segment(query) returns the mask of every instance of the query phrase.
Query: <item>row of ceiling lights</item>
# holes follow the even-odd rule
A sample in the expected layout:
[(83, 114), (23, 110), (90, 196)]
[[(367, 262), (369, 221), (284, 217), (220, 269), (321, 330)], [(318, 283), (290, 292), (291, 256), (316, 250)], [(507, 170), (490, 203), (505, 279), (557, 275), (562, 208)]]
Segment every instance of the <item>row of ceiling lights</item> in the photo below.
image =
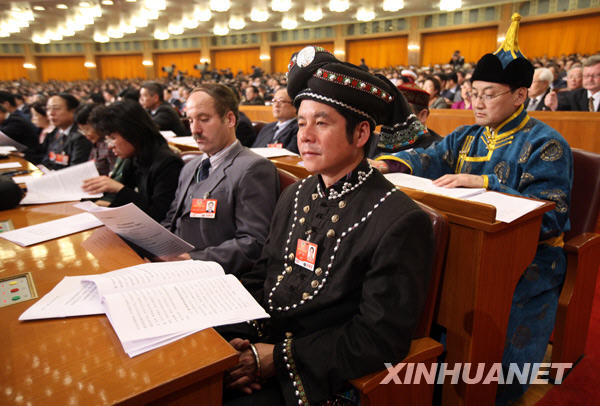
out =
[[(93, 24), (102, 14), (101, 4), (108, 6), (113, 4), (113, 0), (92, 0), (90, 1), (81, 1), (67, 19), (56, 28), (34, 33), (31, 38), (33, 42), (43, 44), (69, 37)], [(151, 21), (159, 19), (160, 12), (167, 8), (166, 0), (140, 0), (141, 5), (133, 16), (121, 19), (117, 24), (109, 25), (106, 30), (96, 29), (93, 37), (95, 42), (107, 42), (112, 38), (121, 38), (126, 34), (135, 33), (137, 29), (147, 27)], [(195, 6), (192, 13), (178, 21), (162, 25), (155, 23), (154, 38), (160, 40), (168, 39), (170, 35), (180, 35), (187, 29), (197, 28), (200, 22), (210, 21), (213, 12), (227, 12), (231, 6), (230, 0), (210, 0), (208, 7)], [(9, 12), (8, 18), (0, 22), (0, 37), (7, 37), (28, 26), (34, 19), (34, 13), (28, 4), (16, 4)], [(227, 35), (230, 29), (239, 30), (245, 28), (246, 22), (242, 15), (232, 15), (227, 22), (215, 22), (213, 29), (214, 35)], [(318, 5), (309, 5), (304, 10), (303, 17), (305, 21), (316, 22), (323, 18), (322, 8)], [(253, 7), (250, 14), (250, 20), (257, 22), (268, 21), (270, 15), (267, 6), (262, 7)], [(357, 21), (369, 21), (375, 19), (375, 7), (360, 6), (355, 15)], [(272, 11), (285, 13), (291, 9), (293, 0), (271, 0)], [(329, 10), (333, 12), (345, 12), (350, 6), (349, 0), (329, 0)], [(389, 12), (396, 12), (404, 7), (404, 0), (383, 0), (382, 9)], [(295, 16), (283, 15), (280, 26), (285, 29), (295, 29), (299, 24)], [(451, 11), (461, 7), (461, 0), (440, 0), (440, 10)], [(38, 11), (46, 10), (43, 6), (34, 6), (33, 10)], [(68, 9), (65, 4), (57, 4), (55, 8)], [(125, 0), (133, 4), (137, 0)]]

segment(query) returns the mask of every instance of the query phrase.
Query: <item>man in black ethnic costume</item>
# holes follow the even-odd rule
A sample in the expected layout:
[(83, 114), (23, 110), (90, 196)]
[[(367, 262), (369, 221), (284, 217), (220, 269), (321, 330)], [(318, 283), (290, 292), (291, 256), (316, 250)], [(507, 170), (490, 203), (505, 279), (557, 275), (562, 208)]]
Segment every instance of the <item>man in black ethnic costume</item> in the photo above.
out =
[(341, 62), (322, 48), (307, 47), (292, 57), (288, 75), (288, 92), (298, 109), (298, 144), (305, 166), (314, 175), (287, 188), (280, 197), (271, 223), (269, 236), (260, 259), (251, 271), (240, 277), (243, 283), (270, 315), (269, 319), (218, 328), (240, 353), (239, 363), (225, 375), (225, 404), (256, 405), (286, 404), (293, 405), (321, 404), (353, 394), (347, 381), (383, 369), (385, 362), (396, 363), (405, 357), (425, 299), (433, 255), (433, 237), (429, 216), (367, 163), (364, 153), (376, 124), (383, 124), (382, 131), (394, 132), (401, 136), (408, 131), (414, 131), (416, 118), (405, 100), (394, 85), (382, 76), (375, 76), (353, 65)]

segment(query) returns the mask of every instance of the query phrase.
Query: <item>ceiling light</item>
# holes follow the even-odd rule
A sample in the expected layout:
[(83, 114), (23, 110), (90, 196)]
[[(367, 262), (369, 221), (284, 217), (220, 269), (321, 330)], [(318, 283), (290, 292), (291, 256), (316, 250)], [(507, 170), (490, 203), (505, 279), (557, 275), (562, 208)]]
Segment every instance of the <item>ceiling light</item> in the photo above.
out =
[(158, 10), (151, 10), (144, 8), (142, 10), (141, 8), (140, 15), (141, 17), (147, 20), (154, 20), (158, 19), (159, 15), (159, 14)]
[(166, 0), (145, 0), (144, 4), (147, 9), (152, 10), (161, 10), (161, 11), (166, 9)]
[(97, 42), (102, 43), (106, 43), (110, 41), (110, 39), (106, 34), (99, 32), (95, 32), (93, 38), (94, 41)]
[(238, 16), (234, 16), (232, 15), (229, 20), (228, 27), (235, 30), (239, 30), (244, 28), (246, 24), (243, 17)]
[(126, 21), (121, 21), (120, 26), (120, 30), (125, 34), (132, 34), (136, 32), (136, 27), (130, 22), (131, 23), (124, 22)]
[(402, 0), (384, 0), (383, 2), (383, 6), (382, 6), (384, 11), (395, 12), (403, 8), (404, 8), (404, 1)]
[(292, 17), (284, 16), (281, 23), (282, 28), (287, 29), (295, 29), (298, 25), (297, 19), (294, 17)]
[(0, 38), (5, 38), (10, 36), (11, 34), (9, 32), (2, 30), (0, 30)]
[(165, 40), (169, 38), (170, 36), (168, 32), (160, 29), (155, 29), (154, 33), (153, 34), (154, 38), (158, 40)]
[(292, 5), (292, 4), (291, 0), (272, 0), (271, 5), (271, 7), (273, 11), (286, 12), (290, 10)]
[(63, 39), (63, 37), (61, 33), (57, 30), (56, 31), (50, 30), (48, 30), (45, 35), (48, 38), (52, 41), (59, 41)]
[(334, 51), (334, 55), (339, 55), (337, 56), (345, 55), (345, 51), (340, 49), (335, 49)]
[(268, 10), (267, 9), (259, 8), (252, 8), (250, 16), (251, 20), (257, 22), (263, 22), (268, 20), (269, 16)]
[(440, 0), (440, 10), (445, 11), (453, 11), (461, 7), (462, 5), (462, 1), (460, 0)]
[(56, 7), (58, 9), (68, 9), (68, 6), (64, 4), (57, 4)]
[(313, 22), (321, 20), (323, 16), (322, 10), (320, 6), (314, 6), (312, 7), (308, 6), (307, 8), (306, 6), (303, 16), (304, 20)]
[(141, 28), (147, 27), (148, 25), (148, 20), (140, 15), (134, 15), (131, 19), (130, 23), (136, 27)]
[(154, 65), (152, 60), (143, 60), (142, 63), (143, 66), (152, 66)]
[(209, 21), (212, 17), (212, 13), (210, 9), (208, 8), (202, 8), (198, 7), (194, 9), (194, 19), (205, 22), (205, 21)]
[[(34, 64), (30, 63), (24, 63), (23, 66), (25, 69), (36, 69), (36, 66)], [(49, 42), (44, 42), (47, 43)]]
[(48, 38), (43, 35), (38, 34), (34, 34), (32, 37), (32, 42), (40, 44), (47, 44), (50, 42)]
[(79, 4), (80, 7), (91, 7), (91, 4), (89, 2), (85, 1), (81, 1)]
[(126, 0), (126, 2), (129, 2), (134, 3), (138, 0)]
[(199, 21), (195, 19), (184, 16), (181, 21), (181, 25), (186, 29), (193, 29), (198, 27), (199, 25)]
[(96, 68), (96, 64), (93, 62), (87, 61), (85, 62), (84, 63), (84, 67), (89, 68)]
[(68, 37), (73, 36), (75, 35), (75, 31), (71, 26), (65, 25), (65, 27), (60, 27), (58, 30), (59, 33), (64, 37)]
[(115, 3), (111, 0), (102, 0), (101, 4), (104, 5), (112, 5)]
[(37, 5), (39, 6), (34, 6), (33, 9), (37, 11), (44, 11), (45, 9), (45, 7), (41, 6)]
[(267, 54), (261, 54), (259, 57), (260, 60), (262, 61), (266, 61), (271, 60), (271, 56)]
[(210, 65), (210, 59), (205, 57), (201, 57), (203, 58), (200, 58), (200, 63), (209, 63)]
[(420, 48), (421, 47), (417, 44), (409, 44), (407, 48), (408, 48), (409, 51), (418, 51)]
[(210, 0), (209, 6), (211, 10), (219, 12), (224, 12), (229, 10), (231, 5), (230, 4), (230, 0)]
[(342, 12), (346, 11), (349, 7), (350, 5), (348, 0), (330, 0), (329, 5), (329, 7), (330, 11), (335, 12)]
[(172, 35), (179, 35), (183, 34), (184, 30), (184, 28), (181, 24), (175, 23), (169, 23), (168, 26), (168, 33)]
[(373, 9), (372, 8), (360, 7), (357, 12), (356, 15), (356, 19), (360, 21), (370, 21), (374, 19), (375, 17), (375, 13)]
[(119, 27), (112, 26), (107, 29), (107, 35), (111, 38), (121, 38), (125, 35), (124, 34)]
[(226, 35), (229, 33), (229, 29), (227, 25), (225, 24), (215, 24), (215, 26), (213, 28), (213, 33), (216, 35), (221, 35), (219, 36)]

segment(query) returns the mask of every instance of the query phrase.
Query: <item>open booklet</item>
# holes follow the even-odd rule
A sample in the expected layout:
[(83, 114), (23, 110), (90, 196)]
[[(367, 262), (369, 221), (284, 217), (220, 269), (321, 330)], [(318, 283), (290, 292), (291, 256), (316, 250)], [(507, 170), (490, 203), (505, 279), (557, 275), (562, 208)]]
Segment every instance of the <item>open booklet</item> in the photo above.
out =
[(254, 152), (259, 155), (265, 158), (273, 158), (287, 156), (300, 156), (295, 153), (284, 148), (279, 148), (259, 147), (255, 147), (250, 150)]
[(89, 212), (99, 220), (112, 231), (133, 245), (135, 250), (143, 256), (151, 257), (153, 256), (157, 257), (167, 255), (174, 256), (191, 251), (195, 247), (168, 230), (158, 223), (134, 204), (130, 203), (123, 206), (111, 208), (101, 207), (91, 202), (83, 202), (75, 205), (75, 207)]
[(403, 173), (393, 173), (384, 175), (390, 182), (397, 186), (409, 188), (424, 191), (428, 193), (454, 198), (467, 200), (491, 205), (496, 208), (496, 221), (501, 221), (507, 223), (511, 222), (534, 210), (545, 203), (545, 202), (489, 191), (483, 188), (446, 188), (433, 185), (433, 181), (429, 179)]
[(180, 261), (181, 262), (146, 263), (102, 274), (84, 276), (66, 277), (53, 289), (18, 317), (21, 321), (39, 319), (100, 314), (106, 314), (128, 355), (132, 357), (161, 346), (206, 328), (270, 317), (233, 275), (226, 275), (220, 265), (214, 262), (198, 261)]
[(89, 161), (84, 163), (68, 167), (57, 171), (53, 171), (41, 177), (30, 178), (25, 180), (27, 191), (25, 197), (21, 200), (20, 204), (40, 204), (69, 201), (77, 201), (86, 198), (97, 198), (102, 196), (102, 194), (89, 194), (83, 191), (81, 187), (84, 180), (99, 176), (99, 174), (93, 161)]

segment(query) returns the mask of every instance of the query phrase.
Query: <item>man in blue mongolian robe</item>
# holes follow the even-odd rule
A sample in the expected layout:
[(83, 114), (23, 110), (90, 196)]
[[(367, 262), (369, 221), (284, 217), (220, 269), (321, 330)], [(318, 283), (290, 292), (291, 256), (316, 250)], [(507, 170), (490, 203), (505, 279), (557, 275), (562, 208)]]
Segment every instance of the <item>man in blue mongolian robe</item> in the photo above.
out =
[[(542, 361), (554, 323), (558, 300), (566, 269), (566, 259), (562, 248), (564, 232), (569, 230), (569, 207), (573, 173), (570, 147), (561, 135), (551, 127), (529, 116), (523, 106), (533, 75), (533, 67), (520, 51), (517, 44), (517, 33), (520, 16), (515, 15), (504, 42), (494, 54), (484, 55), (479, 61), (472, 77), (473, 85), (472, 99), (476, 125), (462, 126), (428, 149), (415, 149), (377, 157), (375, 164), (382, 172), (405, 172), (435, 180), (434, 185), (451, 187), (483, 187), (489, 190), (555, 202), (555, 209), (544, 214), (535, 258), (520, 278), (513, 296), (503, 357), (503, 368), (508, 369), (510, 363), (517, 363), (521, 371), (524, 363), (534, 363)], [(519, 397), (526, 390), (527, 384), (499, 385), (496, 404), (505, 404)]]

